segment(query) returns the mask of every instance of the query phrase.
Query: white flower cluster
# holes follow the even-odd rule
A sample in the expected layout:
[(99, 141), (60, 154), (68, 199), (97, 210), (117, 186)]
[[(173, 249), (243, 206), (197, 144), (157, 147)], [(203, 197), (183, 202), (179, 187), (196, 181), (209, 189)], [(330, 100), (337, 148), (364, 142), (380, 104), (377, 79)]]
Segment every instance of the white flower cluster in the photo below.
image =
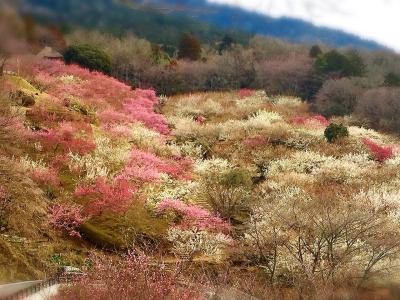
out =
[(293, 128), (293, 127), (288, 130), (290, 137), (286, 140), (287, 144), (292, 146), (293, 148), (300, 149), (304, 149), (312, 145), (317, 145), (325, 140), (323, 129), (314, 128), (316, 129), (299, 127)]
[(62, 75), (57, 78), (65, 84), (70, 84), (76, 82), (78, 82), (83, 81), (78, 77), (76, 77), (72, 75)]
[(202, 115), (203, 116), (215, 115), (222, 112), (223, 109), (220, 103), (213, 100), (209, 98), (204, 101), (201, 96), (197, 95), (190, 95), (181, 99), (175, 103), (175, 109), (174, 111), (176, 115), (183, 117), (190, 117)]
[(213, 256), (217, 261), (220, 257), (223, 253), (225, 247), (231, 243), (231, 238), (221, 233), (212, 234), (206, 231), (186, 230), (174, 227), (170, 227), (167, 233), (167, 239), (173, 243), (171, 251), (178, 256), (186, 258), (192, 255), (200, 252), (208, 256)]
[(295, 97), (281, 96), (276, 96), (278, 97), (274, 97), (270, 98), (270, 100), (273, 104), (278, 105), (284, 106), (292, 108), (295, 108), (303, 104), (302, 100), (299, 98)]
[(189, 156), (196, 159), (202, 159), (203, 155), (204, 155), (205, 151), (202, 146), (194, 142), (187, 141), (187, 142), (180, 144), (179, 146), (181, 154), (185, 156)]
[(285, 123), (279, 123), (279, 125), (275, 122), (282, 120), (282, 117), (278, 113), (262, 110), (260, 110), (250, 116), (247, 120), (229, 120), (225, 122), (218, 124), (217, 133), (218, 131), (220, 139), (227, 139), (232, 136), (234, 137), (239, 134), (243, 133), (250, 134), (257, 130), (273, 129), (278, 126), (284, 126)]
[(355, 198), (355, 201), (365, 201), (373, 207), (375, 211), (383, 211), (392, 218), (392, 219), (400, 224), (400, 179), (395, 179), (395, 180), (386, 184), (382, 184), (378, 186), (375, 186), (365, 191), (361, 191)]
[(25, 157), (21, 157), (19, 161), (23, 169), (27, 171), (38, 171), (42, 170), (42, 171), (47, 169), (46, 163), (41, 160), (35, 161), (28, 157), (30, 156), (23, 156)]
[(254, 96), (248, 97), (244, 98), (246, 99), (238, 99), (235, 101), (236, 107), (244, 109), (260, 110), (259, 109), (266, 101), (268, 101), (268, 98), (264, 91), (257, 91)]
[(223, 159), (219, 158), (214, 158), (210, 159), (204, 160), (199, 160), (195, 162), (194, 167), (194, 172), (198, 174), (199, 175), (206, 176), (211, 172), (217, 172), (221, 173), (233, 167), (228, 160)]
[(354, 126), (349, 126), (348, 128), (350, 138), (355, 138), (355, 139), (361, 142), (365, 138), (374, 140), (379, 143), (382, 143), (388, 139), (384, 134), (379, 133), (372, 129), (368, 129), (361, 127)]
[(94, 152), (81, 156), (77, 154), (69, 153), (70, 161), (69, 166), (70, 170), (80, 170), (85, 172), (85, 179), (89, 180), (93, 180), (99, 177), (111, 177), (115, 174), (128, 158), (131, 147), (127, 142), (115, 144), (108, 138), (97, 134), (95, 137), (96, 148)]
[(279, 113), (264, 110), (260, 110), (251, 116), (246, 122), (248, 127), (251, 127), (257, 129), (262, 129), (274, 122), (281, 120), (282, 118)]
[(176, 128), (174, 129), (174, 133), (177, 137), (186, 138), (195, 137), (198, 130), (199, 124), (196, 123), (193, 118), (189, 117), (185, 117), (169, 116), (167, 119), (169, 124), (173, 126), (172, 127)]
[(385, 161), (385, 164), (389, 166), (393, 166), (395, 167), (400, 166), (400, 153), (399, 148), (395, 148), (394, 155), (395, 156)]
[(181, 153), (179, 147), (174, 143), (166, 144), (162, 137), (159, 133), (149, 129), (138, 123), (135, 123), (130, 126), (131, 130), (131, 133), (129, 137), (129, 142), (135, 145), (139, 148), (150, 151), (162, 156), (167, 155), (175, 155), (180, 156)]
[(292, 155), (292, 157), (274, 161), (270, 165), (268, 171), (268, 176), (276, 176), (282, 173), (288, 173), (292, 172), (295, 173), (306, 174), (309, 176), (316, 176), (320, 178), (328, 178), (340, 182), (345, 182), (358, 179), (361, 176), (368, 171), (369, 167), (373, 166), (374, 162), (370, 161), (367, 154), (364, 153), (360, 154), (348, 154), (339, 159), (329, 156), (322, 155), (318, 153), (310, 151), (306, 151), (302, 152), (297, 152)]
[(152, 142), (157, 141), (159, 141), (160, 135), (158, 132), (151, 130), (139, 123), (132, 123), (130, 127), (131, 127), (131, 138), (143, 142), (149, 140)]
[(275, 176), (281, 173), (289, 172), (304, 173), (311, 174), (315, 169), (320, 167), (324, 163), (330, 160), (332, 160), (335, 158), (325, 156), (315, 152), (309, 151), (304, 151), (302, 152), (297, 152), (292, 155), (292, 157), (287, 158), (274, 161), (270, 164), (268, 171), (268, 175)]
[(161, 202), (166, 199), (178, 199), (184, 202), (189, 202), (191, 197), (198, 191), (200, 184), (195, 181), (179, 181), (168, 178), (162, 182), (163, 184), (152, 185), (148, 185), (143, 191), (146, 195), (147, 200), (147, 204), (149, 208), (153, 209)]

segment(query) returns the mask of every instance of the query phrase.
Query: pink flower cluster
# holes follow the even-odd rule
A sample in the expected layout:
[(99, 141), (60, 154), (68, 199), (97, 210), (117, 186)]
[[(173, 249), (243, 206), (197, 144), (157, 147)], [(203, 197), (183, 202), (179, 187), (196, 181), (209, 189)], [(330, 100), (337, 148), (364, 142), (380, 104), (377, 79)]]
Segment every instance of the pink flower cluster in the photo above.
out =
[(60, 182), (57, 171), (53, 169), (46, 169), (44, 170), (35, 170), (30, 173), (30, 176), (34, 182), (35, 181), (38, 185), (45, 187), (54, 189), (60, 186)]
[(60, 231), (66, 232), (68, 234), (73, 237), (81, 237), (77, 230), (81, 224), (86, 220), (82, 215), (83, 208), (78, 205), (70, 205), (58, 204), (53, 206), (50, 210), (50, 218), (49, 223), (56, 229)]
[(170, 131), (166, 123), (166, 120), (164, 116), (160, 114), (156, 114), (154, 111), (154, 108), (158, 101), (156, 97), (144, 97), (140, 96), (132, 99), (127, 99), (123, 105), (123, 109), (126, 114), (131, 121), (135, 121), (142, 122), (145, 126), (158, 132), (162, 134), (169, 134)]
[[(129, 86), (103, 74), (86, 70), (74, 65), (66, 65), (60, 62), (54, 62), (42, 62), (35, 67), (36, 74), (36, 78), (47, 86), (46, 92), (60, 101), (66, 98), (71, 97), (79, 99), (89, 106), (94, 108), (98, 111), (99, 119), (106, 124), (119, 124), (129, 122), (141, 122), (149, 128), (167, 135), (170, 131), (163, 115), (155, 113), (154, 109), (158, 101), (154, 90), (145, 90), (137, 89), (133, 91)], [(71, 75), (79, 79), (66, 83), (59, 79), (60, 76)]]
[(206, 120), (207, 119), (203, 116), (200, 115), (196, 117), (195, 120), (196, 122), (200, 124), (204, 124)]
[(159, 180), (161, 173), (167, 174), (174, 178), (181, 179), (190, 179), (190, 175), (188, 172), (191, 162), (187, 160), (178, 158), (177, 161), (162, 159), (151, 153), (137, 149), (133, 149), (130, 154), (130, 158), (124, 169), (118, 177), (118, 178), (137, 182), (154, 182)]
[(330, 124), (329, 123), (329, 122), (324, 116), (320, 115), (314, 115), (316, 116), (307, 117), (301, 116), (297, 116), (291, 119), (291, 123), (295, 125), (301, 126), (320, 127), (325, 127)]
[(376, 143), (370, 139), (365, 138), (363, 141), (364, 145), (366, 145), (369, 149), (372, 155), (376, 161), (383, 162), (389, 159), (393, 158), (394, 154), (395, 154), (394, 147), (390, 145), (383, 145), (381, 146)]
[(104, 178), (98, 178), (94, 184), (88, 185), (82, 185), (77, 187), (74, 193), (75, 196), (79, 198), (83, 198), (88, 201), (85, 207), (85, 215), (92, 216), (100, 215), (103, 211), (108, 209), (114, 212), (125, 212), (134, 197), (135, 190), (126, 180), (118, 179), (110, 183)]
[(182, 202), (182, 201), (170, 199), (165, 199), (157, 206), (157, 210), (160, 214), (166, 211), (172, 211), (178, 214), (181, 219), (177, 225), (177, 226), (185, 228), (191, 227), (195, 227), (201, 230), (215, 231), (219, 232), (223, 232), (227, 233), (230, 232), (230, 224), (226, 222), (219, 217), (213, 215), (207, 210), (193, 205), (189, 205)]
[[(32, 132), (31, 142), (41, 146), (40, 154), (50, 167), (47, 171), (36, 171), (31, 174), (33, 179), (40, 184), (47, 187), (58, 188), (63, 188), (57, 175), (60, 170), (65, 170), (70, 158), (69, 152), (81, 155), (85, 155), (96, 149), (92, 129), (92, 124), (96, 124), (103, 133), (109, 134), (111, 138), (129, 138), (132, 131), (129, 127), (131, 123), (141, 123), (148, 128), (161, 134), (160, 144), (170, 132), (165, 117), (157, 112), (158, 99), (154, 90), (146, 90), (138, 89), (134, 90), (129, 86), (103, 74), (90, 71), (74, 65), (69, 65), (56, 61), (41, 61), (32, 66), (36, 84), (41, 87), (48, 96), (34, 106), (28, 113), (28, 117), (39, 130)], [(75, 188), (74, 195), (82, 206), (83, 212), (86, 217), (92, 217), (100, 214), (105, 210), (110, 210), (114, 212), (124, 212), (133, 200), (137, 190), (145, 184), (159, 181), (162, 174), (166, 174), (175, 179), (190, 179), (191, 161), (180, 157), (161, 158), (152, 153), (137, 149), (133, 149), (128, 160), (114, 180), (110, 180), (102, 177), (95, 179), (93, 183), (80, 185)], [(75, 175), (75, 170), (67, 168)]]
[(269, 141), (268, 138), (260, 136), (255, 136), (257, 137), (250, 137), (245, 139), (244, 142), (245, 145), (250, 148), (254, 148), (266, 145)]
[(244, 89), (240, 89), (239, 93), (239, 97), (241, 98), (245, 98), (254, 96), (256, 92), (254, 90), (243, 88)]
[[(81, 99), (99, 109), (103, 108), (109, 104), (113, 106), (120, 104), (122, 100), (128, 97), (132, 94), (131, 88), (127, 85), (113, 78), (97, 72), (91, 72), (76, 65), (67, 65), (58, 61), (42, 61), (34, 66), (36, 78), (47, 86), (46, 93), (61, 99), (71, 96)], [(60, 80), (59, 78), (66, 75), (71, 75), (79, 79), (66, 83)]]
[(35, 136), (41, 143), (44, 149), (46, 150), (55, 152), (60, 151), (66, 153), (70, 152), (77, 153), (83, 155), (95, 149), (96, 145), (90, 140), (92, 135), (92, 131), (90, 125), (85, 123), (80, 123), (62, 122), (58, 128), (53, 128), (41, 130), (36, 132)]
[(179, 300), (202, 299), (201, 295), (204, 288), (195, 284), (182, 284), (182, 280), (180, 280), (182, 269), (179, 264), (169, 264), (168, 268), (164, 268), (163, 265), (154, 265), (154, 258), (139, 254), (135, 251), (131, 251), (122, 259), (113, 259), (102, 257), (93, 257), (93, 267), (88, 269), (84, 276), (82, 276), (73, 281), (60, 291), (60, 298), (67, 299), (129, 299), (164, 300), (181, 299)]

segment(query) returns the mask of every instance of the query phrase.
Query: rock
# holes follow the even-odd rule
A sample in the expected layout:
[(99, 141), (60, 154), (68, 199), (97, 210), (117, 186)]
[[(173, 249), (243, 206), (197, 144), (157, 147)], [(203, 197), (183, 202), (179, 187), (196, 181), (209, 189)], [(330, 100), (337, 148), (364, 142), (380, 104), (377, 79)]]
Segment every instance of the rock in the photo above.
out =
[(25, 92), (21, 90), (16, 90), (18, 91), (12, 92), (10, 94), (10, 99), (16, 103), (16, 104), (21, 106), (28, 107), (33, 106), (35, 103), (35, 99), (33, 95), (28, 94)]

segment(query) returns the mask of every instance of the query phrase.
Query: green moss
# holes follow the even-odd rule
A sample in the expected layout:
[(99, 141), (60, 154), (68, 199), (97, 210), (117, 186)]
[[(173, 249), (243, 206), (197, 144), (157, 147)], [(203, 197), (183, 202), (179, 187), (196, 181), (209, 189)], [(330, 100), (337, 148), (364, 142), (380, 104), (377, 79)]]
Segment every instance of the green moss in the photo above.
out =
[(96, 246), (100, 248), (109, 249), (114, 249), (121, 250), (126, 248), (121, 237), (118, 232), (114, 232), (105, 224), (99, 224), (95, 221), (90, 221), (81, 226), (80, 230), (83, 238), (94, 244)]
[(27, 94), (33, 96), (36, 103), (39, 101), (48, 97), (48, 94), (42, 92), (38, 89), (36, 88), (24, 78), (14, 75), (6, 75), (6, 79), (16, 87), (14, 88), (21, 90)]
[(21, 77), (13, 75), (6, 75), (6, 78), (16, 86), (17, 88), (22, 89), (27, 92), (35, 94), (40, 94), (40, 91), (33, 86), (26, 80)]
[(142, 204), (133, 205), (133, 206), (123, 215), (110, 212), (104, 213), (100, 216), (94, 218), (81, 226), (80, 231), (84, 239), (101, 248), (122, 250), (130, 247), (135, 239), (139, 237), (142, 238), (144, 237), (151, 240), (160, 240), (165, 233), (168, 227), (168, 221), (151, 215)]

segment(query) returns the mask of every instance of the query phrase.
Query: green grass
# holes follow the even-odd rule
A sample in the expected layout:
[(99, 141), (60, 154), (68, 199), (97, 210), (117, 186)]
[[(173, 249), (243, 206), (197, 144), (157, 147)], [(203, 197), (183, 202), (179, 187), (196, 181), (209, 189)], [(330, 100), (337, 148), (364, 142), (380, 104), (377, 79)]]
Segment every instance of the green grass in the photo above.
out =
[(23, 78), (19, 76), (15, 75), (5, 75), (5, 78), (14, 85), (17, 89), (21, 90), (26, 93), (26, 94), (31, 95), (34, 97), (36, 103), (42, 99), (48, 97), (47, 93), (43, 93), (36, 88), (26, 80)]
[(110, 212), (103, 213), (102, 215), (92, 219), (81, 226), (80, 231), (84, 239), (88, 240), (96, 246), (102, 249), (121, 250), (128, 249), (136, 237), (143, 238), (150, 240), (160, 240), (164, 236), (168, 226), (167, 220), (160, 218), (151, 215), (142, 204), (133, 204), (127, 212), (123, 215)]

